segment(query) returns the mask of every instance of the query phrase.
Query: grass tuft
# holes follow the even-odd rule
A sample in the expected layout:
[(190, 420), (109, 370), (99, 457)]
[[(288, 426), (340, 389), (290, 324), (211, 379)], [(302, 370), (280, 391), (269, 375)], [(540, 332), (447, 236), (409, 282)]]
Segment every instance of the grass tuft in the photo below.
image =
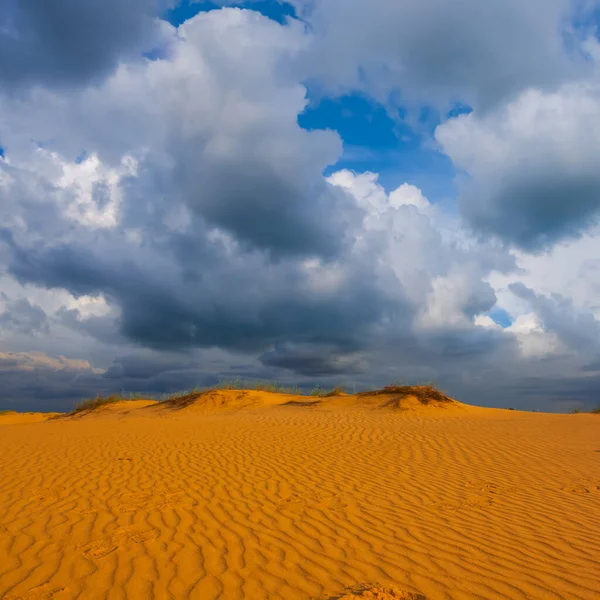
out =
[(432, 384), (425, 384), (421, 385), (405, 385), (401, 386), (393, 385), (386, 386), (382, 389), (373, 391), (360, 392), (358, 395), (383, 395), (399, 397), (401, 398), (409, 396), (416, 397), (421, 404), (426, 405), (432, 402), (449, 403), (454, 401)]
[(122, 401), (127, 399), (117, 394), (106, 397), (100, 396), (93, 398), (84, 399), (79, 402), (75, 407), (71, 414), (76, 414), (80, 412), (85, 411), (94, 410), (102, 406)]
[(220, 390), (252, 390), (295, 395), (301, 395), (302, 393), (300, 389), (297, 385), (292, 386), (288, 386), (275, 381), (247, 381), (243, 380), (239, 377), (221, 380), (209, 389)]

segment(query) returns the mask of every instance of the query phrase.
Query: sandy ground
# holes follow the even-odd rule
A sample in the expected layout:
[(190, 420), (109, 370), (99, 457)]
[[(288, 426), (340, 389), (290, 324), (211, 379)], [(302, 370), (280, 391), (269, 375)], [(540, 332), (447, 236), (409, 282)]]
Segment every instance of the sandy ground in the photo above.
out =
[(381, 407), (381, 398), (334, 397), (314, 406), (297, 405), (298, 398), (258, 393), (216, 392), (197, 400), (170, 405), (141, 402), (112, 404), (93, 413), (35, 422), (32, 416), (0, 415), (0, 598), (30, 600), (84, 598), (310, 599), (340, 598), (387, 599), (600, 599), (600, 416), (531, 414), (452, 405), (421, 406), (418, 402)]

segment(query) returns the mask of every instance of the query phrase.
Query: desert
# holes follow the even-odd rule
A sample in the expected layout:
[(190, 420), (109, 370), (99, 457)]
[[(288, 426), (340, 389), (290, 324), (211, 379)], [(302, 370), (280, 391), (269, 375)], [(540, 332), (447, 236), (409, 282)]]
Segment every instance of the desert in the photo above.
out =
[(65, 415), (0, 414), (0, 596), (6, 600), (179, 598), (216, 599), (470, 599), (515, 598), (595, 600), (600, 597), (600, 416), (591, 414), (545, 414), (469, 406), (423, 389), (388, 388), (375, 393), (331, 395), (319, 398), (251, 390), (209, 390), (161, 402), (147, 400), (115, 401)]

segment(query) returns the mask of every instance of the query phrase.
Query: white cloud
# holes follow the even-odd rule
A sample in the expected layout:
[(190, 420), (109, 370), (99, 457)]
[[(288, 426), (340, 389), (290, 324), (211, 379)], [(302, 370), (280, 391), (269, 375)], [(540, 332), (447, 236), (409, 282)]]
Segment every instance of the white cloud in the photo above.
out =
[(547, 249), (562, 239), (576, 237), (596, 222), (600, 209), (600, 177), (597, 167), (600, 157), (600, 85), (591, 80), (580, 83), (567, 84), (552, 93), (529, 88), (513, 101), (486, 114), (473, 113), (453, 118), (438, 127), (435, 137), (458, 168), (466, 171), (469, 176), (462, 189), (461, 210), (469, 224), (485, 235), (491, 234), (527, 250)]
[(105, 371), (101, 369), (93, 368), (87, 360), (79, 359), (70, 359), (63, 356), (53, 357), (41, 352), (34, 351), (32, 352), (0, 352), (0, 370), (9, 370), (34, 371), (38, 369), (47, 369), (57, 371), (87, 371), (92, 374), (101, 374)]
[(600, 231), (596, 228), (577, 239), (561, 243), (544, 253), (532, 254), (517, 251), (516, 258), (520, 273), (518, 277), (496, 273), (490, 276), (489, 280), (498, 295), (500, 305), (515, 317), (528, 311), (526, 304), (508, 289), (509, 284), (517, 279), (528, 287), (548, 296), (555, 294), (567, 294), (579, 309), (588, 310), (600, 318)]
[(565, 351), (555, 334), (546, 332), (540, 319), (535, 313), (526, 313), (528, 314), (519, 315), (509, 327), (504, 331), (515, 335), (518, 341), (522, 353), (524, 357), (541, 357)]
[(414, 304), (420, 314), (420, 324), (440, 327), (472, 324), (474, 316), (488, 309), (494, 301), (492, 289), (482, 280), (488, 272), (480, 259), (481, 248), (472, 249), (455, 221), (435, 209), (416, 186), (404, 184), (388, 194), (378, 182), (376, 173), (357, 174), (344, 169), (331, 175), (328, 181), (345, 189), (366, 213), (363, 223), (364, 230), (357, 237), (357, 249), (364, 243), (379, 247), (379, 261), (383, 268), (392, 270), (396, 280), (401, 283), (403, 292)]
[[(315, 40), (310, 55), (309, 74), (319, 76), (325, 88), (337, 92), (349, 89), (361, 89), (386, 102), (391, 93), (400, 91), (402, 100), (409, 103), (422, 101), (443, 107), (458, 100), (474, 105), (488, 107), (530, 86), (550, 86), (586, 69), (586, 64), (570, 23), (572, 15), (586, 8), (570, 0), (464, 0), (460, 2), (399, 0), (293, 0), (310, 27)], [(576, 49), (569, 52), (565, 40)]]
[(57, 192), (60, 196), (57, 203), (63, 206), (66, 216), (70, 219), (92, 229), (97, 228), (113, 228), (117, 226), (119, 217), (119, 210), (122, 196), (121, 183), (122, 178), (135, 176), (137, 169), (137, 161), (129, 155), (124, 156), (119, 167), (114, 169), (107, 168), (102, 164), (97, 155), (93, 154), (79, 162), (64, 162), (56, 153), (48, 153), (50, 157), (63, 172), (56, 182)]
[(421, 212), (426, 213), (431, 206), (428, 200), (424, 196), (421, 190), (415, 186), (405, 183), (389, 194), (389, 202), (392, 207), (396, 208), (400, 206), (413, 205)]

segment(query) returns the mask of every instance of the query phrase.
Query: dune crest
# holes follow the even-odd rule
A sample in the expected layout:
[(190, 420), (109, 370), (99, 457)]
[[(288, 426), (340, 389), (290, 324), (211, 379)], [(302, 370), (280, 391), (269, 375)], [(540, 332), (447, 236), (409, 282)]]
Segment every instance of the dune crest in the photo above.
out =
[(151, 407), (160, 403), (155, 400), (148, 400), (141, 399), (137, 400), (125, 400), (100, 404), (94, 407), (81, 409), (65, 414), (55, 413), (52, 418), (67, 419), (82, 419), (100, 416), (112, 416), (117, 415), (121, 416), (130, 414), (141, 409)]
[(389, 386), (383, 389), (353, 394), (342, 392), (334, 392), (320, 396), (307, 396), (257, 390), (212, 390), (191, 393), (150, 407), (154, 411), (175, 411), (188, 410), (200, 413), (210, 413), (281, 406), (286, 407), (329, 408), (386, 408), (400, 410), (409, 410), (466, 407), (431, 386)]

